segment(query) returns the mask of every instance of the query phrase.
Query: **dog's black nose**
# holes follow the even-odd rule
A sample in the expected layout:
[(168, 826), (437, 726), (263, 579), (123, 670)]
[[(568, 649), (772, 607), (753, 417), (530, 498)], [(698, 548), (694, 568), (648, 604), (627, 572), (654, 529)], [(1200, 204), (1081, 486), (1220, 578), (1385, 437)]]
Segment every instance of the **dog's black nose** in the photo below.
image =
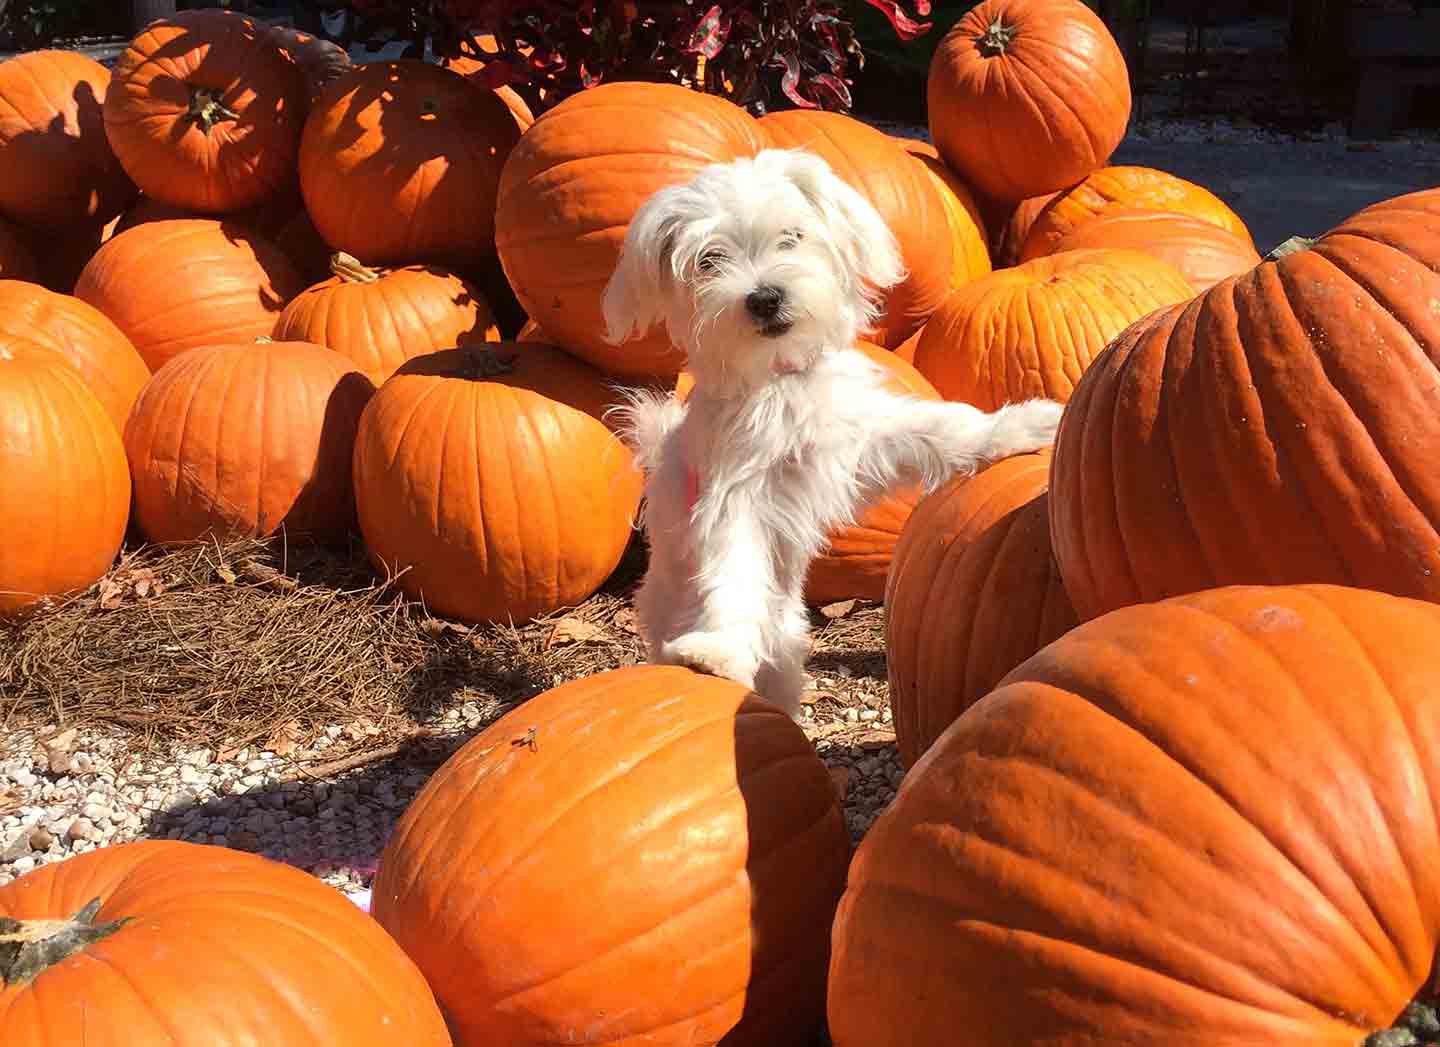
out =
[(748, 294), (745, 301), (746, 307), (750, 314), (760, 321), (772, 320), (780, 310), (784, 300), (784, 293), (781, 288), (770, 285), (760, 285)]

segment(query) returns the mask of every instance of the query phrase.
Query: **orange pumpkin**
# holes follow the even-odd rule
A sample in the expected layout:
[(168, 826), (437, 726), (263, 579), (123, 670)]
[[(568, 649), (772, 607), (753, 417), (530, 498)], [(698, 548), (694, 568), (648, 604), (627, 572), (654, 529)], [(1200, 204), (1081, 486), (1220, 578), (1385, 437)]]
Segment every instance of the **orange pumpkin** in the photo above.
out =
[(344, 356), (320, 346), (298, 342), (216, 345), (190, 350), (159, 369), (136, 401), (123, 437), (134, 480), (135, 520), (149, 539), (166, 544), (202, 539), (308, 534), (324, 538), (342, 538), (354, 525), (351, 461), (359, 418), (375, 387)]
[(291, 62), (295, 64), (303, 76), (307, 87), (309, 100), (312, 105), (328, 85), (351, 68), (353, 64), (348, 52), (337, 44), (285, 25), (272, 25), (268, 31), (269, 38)]
[(987, 213), (990, 217), (989, 225), (994, 229), (991, 241), (991, 254), (995, 268), (1011, 267), (1019, 263), (1021, 250), (1036, 220), (1048, 203), (1056, 197), (1059, 193), (1048, 193), (1035, 197), (1028, 198), (1013, 205), (1003, 205), (987, 202)]
[[(513, 88), (503, 85), (494, 89), (495, 94), (502, 100), (510, 111), (522, 133), (534, 123), (535, 118), (529, 105)], [(467, 54), (445, 60), (442, 64), (473, 82), (477, 81), (487, 62)], [(487, 34), (479, 39), (482, 44), (494, 45), (494, 37)], [(498, 53), (491, 49), (490, 54)]]
[(639, 666), (580, 679), (531, 699), (464, 746), (432, 777), (398, 824), (382, 857), (373, 892), (374, 915), (425, 972), (460, 1043), (527, 1047), (572, 1042), (612, 1045), (766, 1047), (810, 1042), (821, 1021), (831, 918), (843, 883), (850, 843), (828, 775), (801, 731), (787, 716), (734, 683), (675, 667)]
[(88, 587), (110, 567), (123, 541), (130, 505), (130, 478), (118, 432), (102, 406), (75, 371), (49, 348), (6, 335), (0, 338), (0, 507), (0, 617), (32, 609), (39, 601)]
[(1065, 252), (998, 271), (952, 293), (928, 323), (915, 352), (915, 365), (947, 400), (966, 402), (988, 411), (1012, 402), (1041, 396), (1065, 402), (1087, 366), (1121, 330), (1152, 311), (1194, 296), (1183, 274), (1166, 263), (1140, 252), (1116, 249)]
[(297, 195), (282, 191), (274, 197), (268, 198), (253, 206), (219, 216), (210, 215), (188, 208), (180, 207), (142, 195), (135, 203), (120, 215), (114, 230), (115, 235), (146, 223), (179, 219), (219, 219), (257, 232), (266, 237), (275, 237), (292, 219), (295, 213), (301, 209)]
[(234, 224), (205, 219), (154, 221), (121, 233), (104, 243), (81, 272), (74, 295), (105, 313), (129, 338), (152, 371), (190, 347), (248, 341), (270, 334), (281, 309), (303, 287), (291, 261), (273, 243)]
[(364, 414), (355, 448), (354, 471), (360, 526), (373, 561), (398, 574), (400, 587), (436, 612), (469, 621), (520, 622), (585, 600), (612, 574), (629, 541), (643, 481), (629, 451), (600, 420), (612, 396), (605, 376), (561, 352), (542, 345), (498, 343), (492, 348), (456, 348), (409, 360), (385, 383)]
[(1240, 276), (1223, 281), (1194, 300), (1150, 316), (1112, 343), (1078, 384), (1056, 440), (1051, 509), (1056, 554), (1076, 609), (1085, 619), (1124, 605), (1234, 583), (1334, 582), (1440, 601), (1440, 480), (1432, 454), (1440, 439), (1440, 189), (1379, 202), (1351, 217), (1307, 248), (1285, 252)]
[(755, 154), (765, 143), (753, 117), (729, 102), (675, 85), (614, 81), (573, 95), (549, 110), (522, 138), (505, 166), (495, 215), (496, 245), (507, 276), (524, 311), (573, 354), (606, 371), (632, 378), (674, 378), (684, 359), (659, 326), (646, 335), (613, 347), (605, 341), (600, 297), (615, 268), (627, 225), (640, 205), (662, 187), (686, 182), (706, 166)]
[(1440, 939), (1440, 839), (1432, 797), (1440, 750), (1440, 608), (1360, 589), (1233, 587), (1120, 611), (1074, 629), (1019, 667), (955, 723), (911, 771), (894, 804), (876, 821), (856, 855), (835, 925), (829, 988), (829, 1028), (838, 1047), (954, 1043), (957, 1029), (976, 1047), (1048, 1044), (1293, 1047), (1353, 1047), (1389, 1024), (1429, 980)]
[(1259, 264), (1260, 257), (1249, 239), (1205, 220), (1181, 213), (1116, 207), (1104, 209), (1096, 218), (1079, 226), (1059, 241), (1055, 251), (1100, 248), (1122, 248), (1142, 251), (1170, 264), (1180, 271), (1197, 293), (1208, 289), (1221, 280), (1242, 273)]
[(230, 1047), (261, 1043), (278, 1047), (387, 1044), (446, 1047), (452, 1042), (434, 998), (419, 971), (377, 924), (337, 891), (298, 869), (236, 850), (174, 841), (144, 841), (114, 845), (44, 866), (0, 888), (0, 934), (23, 943), (17, 951), (0, 950), (0, 1018), (7, 1047), (45, 1047), (59, 1040), (96, 1047), (156, 1047), (184, 1044)]
[(904, 281), (884, 294), (884, 312), (877, 328), (870, 336), (877, 344), (894, 349), (922, 325), (950, 290), (955, 239), (943, 199), (932, 176), (909, 158), (908, 153), (886, 134), (844, 114), (814, 110), (787, 110), (766, 115), (757, 125), (775, 147), (805, 149), (822, 157), (839, 176), (864, 195), (880, 214), (897, 239), (908, 275)]
[(24, 53), (0, 63), (0, 213), (22, 223), (45, 228), (102, 225), (121, 211), (137, 191), (113, 153), (104, 130), (103, 109), (111, 73), (89, 57), (71, 51), (45, 50)]
[(132, 405), (151, 373), (129, 340), (106, 316), (81, 300), (21, 281), (0, 280), (0, 343), (16, 338), (53, 352), (78, 374), (115, 424), (117, 433), (122, 431)]
[(984, 0), (962, 17), (941, 41), (930, 64), (927, 85), (927, 106), (931, 137), (946, 165), (991, 199), (1017, 201), (1070, 186), (1106, 162), (1124, 136), (1131, 111), (1131, 88), (1124, 56), (1103, 21), (1080, 0)]
[(1179, 212), (1216, 225), (1253, 246), (1253, 241), (1242, 219), (1219, 198), (1203, 187), (1163, 171), (1138, 166), (1114, 166), (1097, 170), (1078, 184), (1052, 198), (1036, 216), (1021, 248), (1022, 262), (1054, 253), (1064, 239), (1100, 215), (1119, 208)]
[(128, 174), (146, 195), (161, 202), (209, 214), (221, 214), (242, 209), (269, 197), (292, 180), (306, 105), (306, 84), (297, 66), (284, 56), (264, 28), (248, 18), (226, 10), (187, 10), (153, 22), (135, 37), (118, 60), (103, 111), (108, 139)]
[(919, 502), (900, 535), (886, 587), (886, 642), (890, 697), (900, 758), (911, 766), (957, 717), (996, 686), (1007, 673), (1077, 623), (1051, 550), (1048, 515), (1049, 451), (1003, 459), (970, 478), (958, 478)]
[(305, 126), (300, 155), (300, 178), (306, 209), (324, 241), (368, 264), (407, 264), (423, 261), (456, 264), (479, 259), (493, 251), (496, 196), (501, 170), (520, 133), (506, 106), (491, 92), (479, 89), (454, 72), (417, 60), (360, 64), (333, 82), (317, 101)]
[(895, 141), (920, 162), (932, 180), (932, 184), (943, 202), (952, 237), (952, 267), (950, 285), (952, 290), (992, 271), (986, 227), (978, 200), (961, 179), (943, 163), (933, 145), (917, 139), (896, 137)]
[(436, 267), (416, 266), (382, 270), (368, 268), (346, 254), (335, 254), (331, 262), (332, 277), (300, 293), (281, 313), (273, 333), (276, 339), (308, 341), (328, 346), (349, 359), (378, 386), (407, 360), (439, 349), (500, 339), (489, 308), (477, 289), (459, 276)]

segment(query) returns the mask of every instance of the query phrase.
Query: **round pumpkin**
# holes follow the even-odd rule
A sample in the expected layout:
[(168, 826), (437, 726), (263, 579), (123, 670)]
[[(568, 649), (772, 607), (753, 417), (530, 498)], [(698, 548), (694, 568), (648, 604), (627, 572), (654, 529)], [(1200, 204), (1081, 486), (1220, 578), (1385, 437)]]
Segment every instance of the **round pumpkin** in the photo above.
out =
[(600, 420), (612, 398), (606, 377), (547, 345), (498, 343), (443, 351), (409, 360), (386, 382), (364, 413), (355, 449), (354, 472), (360, 526), (373, 561), (397, 575), (401, 588), (437, 613), (475, 622), (520, 622), (585, 600), (613, 573), (629, 541), (643, 480), (628, 450)]
[(836, 1047), (954, 1043), (957, 1028), (969, 1044), (1164, 1044), (1168, 1047), (1353, 1047), (1389, 1025), (1430, 977), (1440, 937), (1440, 840), (1432, 798), (1440, 749), (1440, 607), (1373, 592), (1310, 586), (1229, 588), (1122, 610), (1074, 629), (1019, 667), (955, 723), (914, 768), (857, 853), (835, 925), (829, 996), (830, 1029)]
[(119, 435), (105, 409), (67, 362), (49, 348), (8, 336), (0, 337), (0, 507), (0, 617), (23, 612), (45, 599), (88, 587), (110, 568), (123, 540), (130, 507), (131, 481)]
[(18, 949), (0, 948), (0, 1018), (8, 1047), (49, 1047), (59, 1041), (98, 1047), (238, 1047), (260, 1043), (278, 1047), (323, 1047), (388, 1043), (446, 1047), (452, 1042), (439, 1009), (420, 972), (377, 923), (334, 889), (298, 869), (236, 850), (174, 841), (141, 841), (110, 846), (41, 867), (0, 888), (0, 942), (19, 943)]
[(1011, 402), (1040, 397), (1066, 402), (1087, 365), (1128, 325), (1155, 310), (1191, 298), (1194, 292), (1182, 274), (1169, 264), (1137, 251), (1111, 249), (1065, 252), (1001, 270), (954, 291), (927, 324), (915, 351), (914, 364), (947, 400), (966, 402), (989, 412)]
[(582, 678), (529, 700), (465, 745), (431, 778), (398, 824), (382, 857), (373, 892), (374, 915), (424, 971), (460, 1043), (531, 1047), (569, 1042), (683, 1047), (695, 1044), (766, 1047), (810, 1042), (822, 1019), (829, 930), (849, 854), (849, 840), (828, 775), (802, 731), (789, 717), (732, 682), (675, 667), (639, 666)]
[(491, 92), (479, 89), (454, 72), (417, 60), (360, 64), (333, 82), (315, 104), (305, 126), (300, 155), (300, 181), (307, 211), (324, 241), (368, 264), (408, 264), (423, 261), (457, 264), (478, 259), (493, 252), (496, 195), (502, 168), (520, 133), (507, 107)]
[(281, 309), (304, 285), (290, 260), (276, 245), (236, 224), (206, 219), (181, 219), (149, 222), (115, 236), (100, 247), (81, 273), (74, 295), (102, 311), (127, 335), (152, 371), (188, 348), (246, 341), (270, 335)]
[(304, 77), (310, 103), (314, 102), (328, 85), (351, 68), (353, 64), (348, 52), (336, 43), (285, 25), (272, 25), (268, 31), (269, 38), (298, 69)]
[[(507, 106), (522, 133), (534, 123), (535, 117), (528, 103), (512, 88), (506, 84), (493, 89), (495, 93)], [(477, 86), (490, 91), (489, 85), (484, 85), (480, 76), (487, 62), (467, 54), (457, 57), (446, 59), (443, 64), (448, 68), (465, 77)], [(494, 37), (487, 34), (479, 39), (482, 45), (494, 46)], [(491, 54), (498, 53), (492, 50)]]
[[(757, 124), (775, 147), (804, 149), (822, 157), (838, 175), (867, 198), (895, 235), (908, 274), (904, 281), (883, 294), (884, 311), (875, 330), (868, 337), (883, 347), (894, 349), (918, 329), (943, 300), (951, 285), (955, 237), (943, 198), (934, 177), (921, 167), (888, 135), (842, 113), (797, 109), (768, 114)], [(961, 245), (967, 253), (972, 247), (962, 238)]]
[(1055, 251), (1103, 248), (1120, 248), (1138, 250), (1169, 263), (1182, 273), (1196, 293), (1206, 290), (1223, 279), (1242, 273), (1259, 264), (1260, 257), (1249, 239), (1205, 220), (1181, 213), (1127, 208), (1106, 208), (1094, 219), (1079, 226), (1059, 241)]
[(449, 271), (425, 265), (381, 270), (365, 267), (352, 257), (338, 252), (331, 260), (332, 277), (304, 291), (289, 303), (276, 322), (274, 338), (315, 342), (344, 354), (378, 386), (408, 359), (458, 345), (500, 340), (488, 305), (474, 286)]
[(1032, 227), (1042, 211), (1059, 193), (1053, 192), (1025, 199), (1016, 204), (1004, 205), (987, 202), (987, 212), (991, 217), (988, 224), (993, 230), (990, 247), (993, 264), (997, 268), (1014, 266), (1021, 261), (1021, 251)]
[(960, 714), (991, 691), (1007, 673), (1077, 623), (1050, 546), (1048, 512), (1048, 478), (1051, 456), (1049, 451), (1003, 459), (970, 478), (957, 478), (919, 502), (899, 536), (885, 592), (887, 669), (900, 760), (910, 767)]
[(952, 238), (952, 268), (950, 282), (952, 288), (958, 287), (992, 271), (986, 228), (979, 201), (960, 178), (943, 163), (933, 145), (917, 139), (895, 137), (896, 141), (924, 167), (943, 203)]
[(1379, 202), (1351, 217), (1305, 249), (1295, 250), (1217, 285), (1191, 302), (1154, 314), (1116, 340), (1095, 362), (1077, 387), (1057, 435), (1051, 507), (1054, 548), (1075, 607), (1085, 619), (1120, 606), (1235, 583), (1333, 582), (1440, 601), (1440, 480), (1431, 453), (1440, 442), (1440, 189)]
[(17, 338), (55, 353), (75, 370), (115, 424), (117, 433), (122, 431), (132, 405), (151, 373), (129, 340), (104, 314), (75, 297), (56, 293), (34, 284), (11, 280), (0, 280), (0, 343)]
[(1130, 116), (1132, 98), (1128, 71), (1122, 52), (1102, 20), (1080, 0), (984, 0), (963, 16), (942, 39), (930, 63), (927, 84), (927, 108), (931, 137), (946, 165), (989, 198), (1016, 201), (1068, 187), (1105, 163), (1124, 136)]
[(165, 203), (211, 215), (241, 210), (270, 196), (293, 179), (306, 102), (305, 78), (260, 25), (246, 17), (223, 9), (187, 10), (151, 23), (135, 37), (116, 63), (104, 108), (105, 133), (128, 174), (146, 195)]
[(1218, 197), (1203, 187), (1163, 171), (1139, 166), (1113, 166), (1095, 171), (1078, 184), (1052, 198), (1036, 216), (1021, 248), (1020, 257), (1023, 262), (1055, 252), (1064, 239), (1099, 216), (1119, 208), (1179, 212), (1218, 226), (1253, 247), (1253, 241), (1242, 219)]
[(688, 181), (707, 165), (753, 155), (765, 146), (755, 120), (733, 103), (676, 85), (613, 81), (571, 96), (544, 114), (514, 148), (503, 172), (495, 217), (496, 245), (506, 274), (524, 311), (573, 354), (606, 371), (632, 378), (673, 379), (683, 364), (683, 354), (671, 344), (662, 326), (615, 347), (606, 343), (600, 298), (615, 269), (628, 223), (643, 202), (661, 188)]
[(306, 534), (329, 539), (344, 537), (355, 525), (351, 462), (360, 416), (375, 387), (346, 357), (320, 346), (295, 341), (206, 346), (188, 351), (159, 369), (136, 401), (123, 437), (134, 480), (135, 521), (152, 542), (173, 543), (212, 537), (220, 539)]
[(0, 214), (30, 226), (50, 228), (102, 225), (121, 211), (137, 191), (112, 151), (104, 129), (103, 108), (112, 74), (95, 60), (72, 51), (44, 50), (19, 54), (0, 63)]

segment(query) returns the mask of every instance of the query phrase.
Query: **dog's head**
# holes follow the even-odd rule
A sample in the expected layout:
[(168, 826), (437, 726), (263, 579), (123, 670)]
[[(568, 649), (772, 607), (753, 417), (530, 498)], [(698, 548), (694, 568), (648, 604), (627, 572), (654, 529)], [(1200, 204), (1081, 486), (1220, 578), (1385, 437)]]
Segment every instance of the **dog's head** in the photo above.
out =
[(772, 373), (805, 368), (826, 347), (848, 347), (878, 315), (877, 295), (905, 277), (896, 239), (873, 207), (816, 155), (800, 150), (766, 150), (751, 158), (705, 168), (689, 183), (660, 190), (642, 205), (629, 226), (617, 267), (606, 289), (603, 304), (608, 339), (616, 344), (663, 321), (675, 343), (685, 350), (698, 381), (754, 382)]

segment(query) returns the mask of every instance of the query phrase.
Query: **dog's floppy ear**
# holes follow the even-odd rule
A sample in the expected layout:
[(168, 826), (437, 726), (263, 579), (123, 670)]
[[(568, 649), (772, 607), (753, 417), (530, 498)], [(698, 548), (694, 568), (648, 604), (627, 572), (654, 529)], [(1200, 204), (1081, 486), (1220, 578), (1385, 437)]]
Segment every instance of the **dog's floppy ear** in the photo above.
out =
[(847, 267), (856, 278), (874, 290), (884, 290), (902, 281), (907, 275), (897, 241), (885, 221), (865, 197), (836, 174), (822, 157), (804, 150), (783, 150), (781, 159), (785, 176), (797, 187), (821, 216)]
[(607, 330), (606, 339), (611, 344), (618, 344), (631, 337), (641, 336), (665, 316), (663, 305), (667, 282), (672, 278), (670, 253), (680, 216), (675, 205), (681, 187), (669, 187), (654, 194), (639, 208), (628, 226), (616, 268), (605, 289), (602, 299), (602, 311)]

